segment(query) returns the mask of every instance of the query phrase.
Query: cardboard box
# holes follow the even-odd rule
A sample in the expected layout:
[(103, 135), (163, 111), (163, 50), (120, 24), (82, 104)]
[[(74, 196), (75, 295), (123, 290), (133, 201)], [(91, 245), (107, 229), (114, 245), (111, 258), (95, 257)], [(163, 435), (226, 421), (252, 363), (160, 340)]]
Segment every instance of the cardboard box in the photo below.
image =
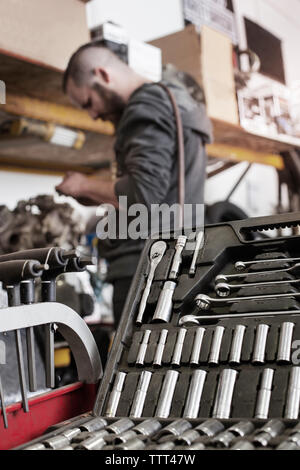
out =
[(87, 26), (85, 8), (85, 4), (77, 0), (16, 0), (6, 1), (2, 0), (0, 3), (0, 16), (1, 20), (0, 37), (0, 50), (7, 53), (39, 63), (54, 67), (60, 70), (64, 70), (71, 55), (79, 46), (89, 41), (89, 32)]
[(209, 117), (239, 125), (239, 118), (234, 79), (234, 72), (232, 56), (232, 43), (226, 36), (207, 27), (202, 27), (201, 38), (196, 31), (195, 26), (190, 25), (182, 31), (159, 39), (151, 42), (151, 44), (161, 48), (162, 52), (162, 64), (173, 63), (178, 69), (188, 73), (194, 77), (199, 84), (204, 89)]
[(109, 22), (106, 22), (91, 31), (92, 40), (101, 40), (116, 53), (124, 61), (134, 70), (138, 73), (152, 81), (160, 81), (162, 77), (162, 68), (161, 49), (154, 46), (132, 38), (124, 28)]

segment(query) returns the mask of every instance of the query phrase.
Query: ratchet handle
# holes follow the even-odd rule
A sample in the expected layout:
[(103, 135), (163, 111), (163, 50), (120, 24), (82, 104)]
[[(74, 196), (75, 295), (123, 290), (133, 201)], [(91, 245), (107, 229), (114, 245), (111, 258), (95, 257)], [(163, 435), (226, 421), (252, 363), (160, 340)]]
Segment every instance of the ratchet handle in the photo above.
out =
[(39, 277), (43, 274), (43, 269), (39, 261), (30, 259), (31, 260), (22, 260), (18, 259), (20, 260), (8, 261), (0, 263), (0, 280), (5, 286), (18, 284), (23, 280)]
[(65, 250), (57, 247), (40, 248), (22, 251), (12, 253), (5, 255), (0, 255), (0, 262), (6, 262), (14, 260), (36, 260), (42, 263), (47, 263), (51, 267), (63, 266), (67, 264), (67, 258), (65, 261), (64, 256)]

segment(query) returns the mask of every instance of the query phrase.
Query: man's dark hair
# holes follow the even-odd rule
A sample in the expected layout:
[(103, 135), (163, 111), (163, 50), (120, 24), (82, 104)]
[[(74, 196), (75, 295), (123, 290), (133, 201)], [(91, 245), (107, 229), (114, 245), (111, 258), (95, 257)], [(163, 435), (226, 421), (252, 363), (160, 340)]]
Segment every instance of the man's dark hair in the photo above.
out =
[(82, 84), (87, 76), (92, 73), (92, 70), (87, 70), (86, 66), (82, 60), (83, 53), (88, 50), (93, 48), (102, 49), (109, 52), (112, 57), (118, 58), (117, 54), (104, 44), (103, 40), (95, 40), (81, 46), (74, 52), (69, 60), (68, 64), (63, 76), (63, 83), (62, 85), (64, 93), (66, 93), (68, 80), (71, 78), (73, 79), (76, 85)]

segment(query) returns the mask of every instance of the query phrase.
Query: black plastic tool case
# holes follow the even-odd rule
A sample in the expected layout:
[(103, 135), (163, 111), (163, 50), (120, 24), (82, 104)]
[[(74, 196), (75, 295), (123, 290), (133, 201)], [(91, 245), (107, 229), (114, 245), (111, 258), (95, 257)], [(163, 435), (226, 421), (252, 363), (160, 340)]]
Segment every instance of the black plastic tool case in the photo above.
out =
[[(300, 222), (300, 214), (296, 213), (209, 226), (205, 227), (205, 241), (197, 262), (196, 276), (192, 278), (188, 274), (192, 253), (188, 251), (183, 251), (183, 261), (174, 296), (173, 312), (170, 324), (152, 324), (151, 320), (162, 285), (167, 280), (174, 252), (175, 240), (166, 240), (168, 249), (156, 272), (144, 318), (144, 324), (140, 327), (135, 326), (137, 311), (149, 267), (149, 253), (153, 240), (147, 242), (141, 258), (123, 313), (121, 324), (117, 333), (94, 408), (95, 414), (104, 416), (116, 372), (121, 371), (127, 374), (116, 416), (121, 417), (129, 416), (130, 409), (141, 371), (146, 370), (153, 372), (144, 407), (143, 418), (153, 418), (164, 377), (167, 371), (172, 368), (171, 361), (178, 329), (178, 319), (184, 315), (193, 313), (197, 314), (193, 300), (197, 294), (204, 293), (216, 298), (213, 285), (214, 278), (221, 273), (238, 273), (234, 268), (234, 262), (281, 257), (300, 257), (300, 237), (293, 234), (287, 237), (254, 238), (262, 232), (268, 237), (268, 231), (295, 227), (295, 232)], [(292, 364), (278, 364), (276, 358), (280, 328), (283, 322), (294, 322), (293, 340), (300, 340), (300, 319), (297, 315), (287, 316), (250, 318), (200, 322), (200, 326), (207, 330), (204, 337), (201, 350), (199, 368), (208, 372), (202, 396), (199, 414), (199, 422), (211, 417), (218, 377), (223, 369), (236, 369), (239, 373), (234, 392), (230, 419), (253, 419), (261, 375), (265, 368), (271, 368), (275, 371), (268, 419), (283, 418), (285, 408), (289, 376)], [(169, 417), (167, 422), (171, 422), (182, 415), (191, 376), (195, 368), (189, 365), (195, 327), (187, 327), (180, 367), (174, 368), (180, 372)], [(245, 312), (263, 312), (269, 310), (300, 310), (300, 303), (292, 297), (278, 300), (247, 302)], [(262, 323), (269, 325), (265, 364), (257, 366), (251, 363), (256, 326)], [(241, 364), (236, 366), (227, 364), (234, 326), (241, 324), (247, 326), (243, 344)], [(213, 331), (216, 325), (225, 327), (220, 356), (219, 366), (209, 366), (207, 362)], [(159, 333), (162, 329), (169, 329), (168, 338), (163, 357), (163, 366), (155, 369), (152, 364)], [(146, 328), (152, 331), (145, 358), (145, 365), (140, 368), (134, 364), (143, 333)], [(231, 306), (213, 308), (204, 314), (238, 313), (241, 309), (238, 303)], [(288, 267), (283, 258), (277, 269)], [(287, 289), (278, 292), (296, 292), (285, 285)], [(253, 295), (267, 294), (271, 292), (257, 292)], [(245, 294), (238, 292), (234, 296), (240, 296)], [(254, 420), (260, 425), (264, 421)], [(264, 269), (270, 268), (266, 262)]]
[[(198, 257), (196, 273), (192, 278), (188, 274), (193, 252), (185, 249), (182, 254), (183, 259), (173, 299), (173, 310), (170, 324), (152, 324), (151, 320), (163, 285), (168, 278), (178, 234), (174, 234), (167, 242), (168, 248), (156, 271), (144, 317), (144, 323), (140, 328), (134, 324), (149, 268), (149, 251), (155, 240), (147, 241), (125, 305), (121, 322), (115, 338), (93, 410), (94, 415), (105, 417), (109, 398), (117, 372), (123, 372), (127, 374), (115, 417), (106, 419), (111, 422), (130, 415), (130, 411), (141, 372), (145, 370), (152, 372), (151, 378), (141, 418), (132, 420), (136, 423), (148, 418), (154, 417), (165, 374), (172, 368), (180, 373), (176, 386), (168, 419), (158, 419), (164, 426), (182, 417), (191, 377), (196, 368), (207, 372), (197, 419), (190, 420), (193, 428), (211, 417), (219, 378), (224, 368), (238, 371), (231, 407), (230, 419), (223, 421), (227, 428), (232, 424), (243, 420), (252, 421), (257, 429), (273, 418), (280, 418), (285, 426), (285, 434), (270, 441), (269, 448), (274, 448), (286, 438), (298, 421), (284, 419), (290, 374), (295, 363), (277, 363), (277, 352), (281, 325), (285, 322), (294, 322), (293, 341), (300, 340), (300, 317), (296, 314), (268, 317), (240, 318), (201, 321), (200, 326), (206, 329), (197, 368), (189, 364), (196, 326), (188, 326), (179, 367), (174, 367), (171, 363), (178, 330), (178, 321), (182, 316), (190, 314), (205, 315), (249, 313), (272, 311), (300, 310), (300, 298), (292, 296), (298, 293), (297, 284), (280, 286), (275, 293), (291, 293), (290, 297), (264, 301), (246, 301), (214, 308), (207, 312), (200, 312), (196, 309), (194, 300), (196, 295), (201, 294), (217, 297), (214, 288), (214, 280), (217, 275), (238, 273), (233, 265), (238, 261), (266, 260), (261, 269), (267, 272), (266, 280), (284, 280), (298, 278), (286, 273), (272, 274), (267, 260), (273, 258), (283, 258), (275, 267), (283, 269), (291, 266), (284, 258), (300, 258), (300, 238), (299, 234), (300, 213), (253, 219), (216, 225), (206, 226), (204, 244)], [(254, 419), (256, 402), (263, 371), (267, 368), (275, 370), (268, 419), (264, 420)], [(252, 364), (252, 355), (256, 329), (259, 324), (267, 324), (269, 328), (266, 346), (265, 362), (261, 365)], [(236, 365), (228, 363), (233, 331), (236, 325), (246, 325), (240, 364)], [(221, 347), (219, 364), (214, 366), (207, 364), (213, 332), (216, 326), (225, 326)], [(153, 358), (161, 329), (168, 329), (168, 336), (161, 367), (153, 368)], [(135, 359), (145, 330), (152, 330), (143, 366), (136, 366)], [(232, 296), (272, 294), (274, 290), (248, 288), (235, 292)], [(289, 227), (290, 236), (277, 236)], [(250, 265), (247, 272), (254, 272), (256, 266)], [(257, 281), (263, 280), (258, 276)]]

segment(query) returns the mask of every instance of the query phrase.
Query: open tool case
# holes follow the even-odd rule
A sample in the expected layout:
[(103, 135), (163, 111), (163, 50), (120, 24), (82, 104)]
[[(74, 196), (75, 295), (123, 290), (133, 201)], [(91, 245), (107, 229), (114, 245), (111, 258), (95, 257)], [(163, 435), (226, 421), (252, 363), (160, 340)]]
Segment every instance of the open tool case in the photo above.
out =
[[(93, 411), (95, 416), (103, 417), (109, 425), (123, 418), (131, 418), (132, 426), (154, 417), (163, 426), (156, 435), (144, 440), (144, 448), (155, 448), (167, 441), (173, 443), (169, 449), (184, 445), (203, 444), (207, 450), (219, 447), (231, 448), (242, 439), (246, 447), (274, 449), (281, 445), (285, 448), (298, 448), (300, 429), (298, 418), (300, 397), (297, 362), (297, 340), (300, 340), (300, 287), (297, 283), (298, 257), (300, 260), (300, 238), (299, 234), (300, 213), (205, 226), (204, 239), (197, 261), (196, 274), (192, 277), (188, 274), (194, 251), (183, 248), (182, 260), (173, 297), (172, 315), (169, 323), (153, 323), (152, 319), (162, 288), (169, 279), (178, 233), (166, 241), (167, 249), (156, 270), (141, 326), (136, 325), (137, 314), (150, 266), (149, 253), (155, 240), (147, 240), (124, 310), (122, 318), (100, 386)], [(167, 426), (181, 419), (188, 431), (213, 418), (219, 419), (225, 430), (242, 421), (247, 422), (245, 431), (232, 431), (230, 440), (217, 441), (200, 431), (190, 440), (180, 440), (180, 435), (161, 431)], [(150, 373), (139, 417), (132, 416), (132, 407), (141, 376), (145, 371)], [(195, 417), (187, 418), (186, 408), (189, 394), (193, 386), (191, 382), (196, 371), (202, 371), (202, 386), (194, 386), (194, 399), (199, 400)], [(166, 376), (171, 371), (175, 371), (170, 406), (157, 416), (158, 405), (163, 399)], [(216, 402), (220, 397), (220, 382), (228, 372), (234, 377), (231, 389), (223, 391), (223, 407), (225, 399), (225, 411), (216, 410)], [(167, 330), (161, 365), (155, 367), (153, 363), (162, 330)], [(242, 332), (238, 357), (233, 359), (233, 343), (237, 326)], [(227, 275), (247, 274), (239, 280), (227, 278), (232, 290), (225, 298), (222, 288)], [(204, 303), (196, 305), (195, 298), (202, 293), (211, 299), (221, 299), (216, 304), (212, 301), (210, 307)], [(182, 329), (186, 330), (179, 352), (179, 361), (174, 365), (174, 352)], [(195, 322), (180, 325), (180, 320), (187, 315), (195, 315), (201, 317)], [(195, 361), (195, 339), (201, 328), (201, 344)], [(219, 297), (216, 292), (216, 276), (224, 275), (217, 284), (222, 283)], [(112, 413), (112, 393), (117, 390), (118, 400)], [(266, 282), (286, 281), (280, 284), (250, 285)], [(211, 318), (228, 314), (233, 317), (225, 319)], [(258, 337), (261, 333), (262, 351), (258, 349)], [(264, 411), (257, 409), (259, 399), (264, 405)], [(141, 364), (137, 364), (137, 357), (143, 351)], [(270, 296), (266, 299), (257, 299), (256, 296)], [(289, 236), (283, 236), (285, 229), (290, 232)], [(114, 448), (108, 441), (105, 447)], [(272, 312), (283, 312), (273, 316)]]

